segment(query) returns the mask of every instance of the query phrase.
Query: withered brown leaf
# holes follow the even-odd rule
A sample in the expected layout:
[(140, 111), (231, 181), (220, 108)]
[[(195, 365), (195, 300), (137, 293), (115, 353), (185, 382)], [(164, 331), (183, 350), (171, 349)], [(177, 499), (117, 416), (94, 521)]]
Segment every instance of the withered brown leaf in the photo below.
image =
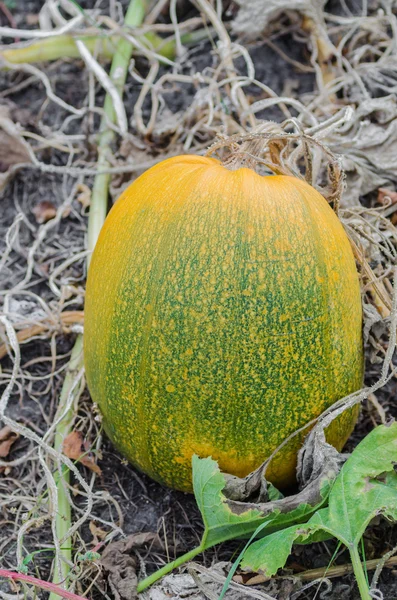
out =
[(19, 434), (11, 430), (7, 425), (0, 430), (0, 458), (4, 458), (8, 456), (9, 453), (12, 446), (19, 437)]
[(65, 439), (63, 443), (63, 452), (70, 459), (79, 461), (85, 466), (100, 476), (102, 472), (100, 468), (95, 462), (88, 445), (83, 439), (81, 432), (77, 431), (72, 431)]

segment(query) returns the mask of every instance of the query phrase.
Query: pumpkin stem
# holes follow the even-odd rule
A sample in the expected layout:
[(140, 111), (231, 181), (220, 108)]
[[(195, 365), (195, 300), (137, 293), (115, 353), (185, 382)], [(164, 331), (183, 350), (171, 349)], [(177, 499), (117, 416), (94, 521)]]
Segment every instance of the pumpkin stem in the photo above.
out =
[[(237, 134), (229, 137), (224, 135), (218, 137), (217, 141), (210, 146), (205, 155), (210, 156), (215, 154), (226, 169), (235, 170), (244, 167), (259, 171), (260, 166), (262, 175), (264, 168), (278, 175), (292, 176), (304, 180), (317, 189), (326, 199), (338, 215), (340, 197), (342, 192), (344, 175), (342, 170), (340, 157), (336, 155), (318, 139), (319, 125), (312, 136), (313, 126), (308, 134), (297, 119), (291, 118), (280, 124), (266, 120), (246, 134)], [(326, 126), (327, 132), (336, 123), (332, 123)], [(327, 181), (320, 185), (316, 184), (316, 180)], [(320, 154), (325, 161), (321, 165)], [(291, 126), (296, 130), (291, 132)], [(340, 124), (340, 117), (336, 124)], [(341, 119), (347, 118), (345, 114)]]
[[(243, 167), (255, 170), (260, 163), (265, 166), (277, 174), (288, 174), (281, 168), (280, 153), (285, 145), (284, 141), (278, 138), (285, 133), (277, 123), (266, 121), (253, 128), (249, 135), (241, 137), (241, 144), (236, 143), (233, 138), (228, 145), (229, 138), (225, 138), (225, 147), (229, 149), (230, 153), (222, 162), (223, 166), (230, 170), (236, 170)], [(265, 159), (265, 154), (269, 155), (270, 160)], [(272, 134), (278, 137), (275, 139), (271, 139)]]

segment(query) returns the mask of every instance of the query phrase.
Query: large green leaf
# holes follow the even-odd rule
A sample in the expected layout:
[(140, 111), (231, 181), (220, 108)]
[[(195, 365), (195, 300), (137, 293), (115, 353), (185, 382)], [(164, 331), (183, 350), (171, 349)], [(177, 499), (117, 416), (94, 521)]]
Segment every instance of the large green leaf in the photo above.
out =
[(196, 501), (200, 510), (205, 528), (202, 543), (207, 547), (228, 539), (239, 537), (252, 533), (265, 519), (259, 510), (250, 509), (238, 515), (234, 514), (226, 504), (222, 491), (225, 485), (225, 479), (220, 471), (217, 463), (210, 458), (201, 459), (194, 455), (192, 462), (193, 466), (193, 485)]
[(273, 502), (274, 509), (269, 512), (266, 504), (251, 504), (245, 509), (244, 503), (232, 502), (228, 501), (222, 492), (226, 484), (225, 477), (220, 471), (217, 463), (210, 458), (201, 459), (194, 455), (193, 460), (193, 484), (196, 501), (201, 512), (205, 528), (201, 545), (204, 549), (228, 539), (249, 537), (260, 526), (260, 536), (268, 531), (287, 527), (292, 523), (303, 523), (324, 503), (330, 487), (329, 482), (325, 479), (321, 500), (314, 506), (304, 503), (300, 504), (293, 510), (286, 512), (281, 512), (277, 502)]
[(251, 544), (244, 554), (241, 565), (245, 569), (264, 572), (268, 576), (273, 575), (279, 568), (283, 567), (290, 553), (293, 544), (311, 541), (323, 532), (335, 537), (347, 546), (358, 569), (357, 560), (357, 546), (369, 522), (377, 515), (381, 514), (390, 519), (397, 520), (397, 477), (394, 468), (397, 458), (397, 422), (387, 426), (380, 426), (371, 432), (357, 447), (342, 468), (329, 495), (328, 506), (317, 511), (305, 525), (297, 525), (272, 534)]
[[(196, 500), (202, 515), (204, 526), (204, 531), (200, 545), (166, 565), (139, 583), (137, 591), (142, 591), (175, 568), (181, 565), (215, 544), (234, 538), (250, 538), (247, 545), (260, 536), (300, 523), (306, 522), (315, 511), (325, 505), (329, 493), (338, 471), (334, 464), (325, 464), (323, 472), (303, 490), (294, 496), (283, 498), (274, 487), (268, 486), (270, 501), (257, 503), (240, 501), (226, 497), (224, 492), (231, 482), (220, 471), (217, 463), (210, 458), (201, 459), (194, 455), (192, 460), (193, 470), (193, 484)], [(239, 494), (233, 493), (234, 499)], [(226, 585), (222, 595), (226, 592)]]

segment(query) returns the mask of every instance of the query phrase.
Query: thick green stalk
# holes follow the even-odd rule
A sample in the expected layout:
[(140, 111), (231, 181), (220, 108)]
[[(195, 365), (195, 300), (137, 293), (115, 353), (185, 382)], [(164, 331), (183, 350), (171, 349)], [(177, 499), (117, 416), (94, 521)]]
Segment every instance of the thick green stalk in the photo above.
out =
[[(79, 36), (65, 35), (50, 37), (20, 48), (7, 47), (0, 53), (0, 57), (4, 58), (7, 62), (15, 64), (51, 61), (57, 60), (61, 58), (80, 58), (80, 53), (75, 42), (82, 41), (91, 52), (100, 58), (111, 60), (116, 53), (121, 38), (118, 36), (112, 37), (96, 34), (88, 34)], [(136, 37), (141, 41), (143, 45), (153, 50), (162, 56), (169, 59), (173, 58), (175, 53), (175, 44), (174, 40), (170, 39), (165, 40), (156, 34), (151, 32)]]
[[(67, 34), (43, 39), (21, 48), (7, 47), (0, 53), (0, 57), (12, 64), (33, 63), (59, 60), (63, 58), (80, 58), (80, 53), (75, 42), (80, 39), (92, 53), (100, 58), (109, 60), (113, 58), (121, 38), (95, 34), (90, 35), (74, 36)], [(153, 32), (148, 32), (137, 37), (148, 49), (152, 50), (162, 57), (171, 60), (175, 57), (176, 44), (174, 38), (162, 38)], [(181, 36), (181, 43), (188, 46), (193, 45), (209, 37), (209, 29), (200, 29)]]
[(191, 560), (204, 551), (204, 549), (201, 545), (179, 557), (173, 561), (167, 564), (162, 568), (158, 570), (138, 583), (137, 590), (138, 593), (142, 592), (153, 584), (160, 579), (169, 573), (174, 569)]
[(371, 597), (366, 579), (365, 574), (363, 567), (358, 550), (356, 546), (353, 546), (348, 548), (350, 553), (354, 574), (356, 579), (360, 594), (362, 600), (371, 600)]
[(58, 35), (60, 36), (46, 38), (41, 40), (19, 48), (7, 47), (0, 53), (1, 58), (12, 64), (31, 63), (53, 61), (63, 57), (72, 58), (80, 58), (80, 53), (74, 41), (80, 40), (86, 45), (90, 52), (100, 57), (109, 59), (113, 56), (115, 49), (115, 42), (114, 38), (95, 35), (85, 35), (77, 37), (70, 35)]
[[(88, 250), (92, 251), (95, 245), (99, 229), (104, 221), (106, 214), (110, 174), (103, 173), (97, 175), (94, 182), (90, 211), (90, 217), (88, 225)], [(120, 95), (124, 86), (133, 49), (131, 43), (122, 37), (119, 42), (111, 65), (110, 76)], [(110, 167), (108, 156), (110, 152), (110, 147), (115, 138), (115, 132), (107, 127), (107, 120), (103, 118), (101, 123), (98, 150), (98, 171), (105, 170)], [(127, 11), (125, 19), (125, 25), (132, 27), (140, 25), (143, 21), (147, 4), (146, 0), (132, 0)], [(104, 109), (105, 115), (111, 122), (115, 122), (115, 114), (111, 98), (108, 93), (105, 98)]]
[[(88, 240), (87, 244), (89, 252), (94, 249), (99, 233), (106, 216), (108, 193), (109, 176), (100, 174), (95, 177), (88, 222)], [(110, 71), (110, 77), (121, 95), (123, 90), (133, 49), (131, 43), (124, 39), (119, 40)], [(115, 136), (114, 132), (108, 128), (107, 123), (115, 121), (115, 115), (111, 98), (107, 94), (104, 105), (104, 112), (107, 118), (102, 118), (98, 154), (98, 166), (99, 170), (108, 164), (107, 156)], [(61, 479), (57, 482), (58, 498), (58, 512), (56, 520), (57, 538), (61, 539), (66, 535), (71, 523), (71, 511), (67, 496), (64, 489), (64, 485), (68, 485), (70, 481), (69, 471), (63, 473), (64, 483)], [(58, 414), (64, 410), (65, 403), (70, 391), (76, 366), (81, 367), (83, 363), (82, 348), (83, 336), (79, 335), (74, 346), (68, 372), (71, 377), (66, 376), (61, 393)], [(145, 14), (146, 0), (131, 0), (125, 18), (125, 25), (133, 27), (142, 24)], [(60, 583), (68, 578), (69, 570), (69, 563), (72, 555), (71, 540), (65, 540), (62, 546), (60, 556), (62, 568), (62, 579), (60, 579), (58, 569), (54, 568), (53, 583)], [(61, 451), (63, 441), (73, 425), (73, 411), (71, 410), (59, 424), (56, 430), (54, 447)], [(49, 600), (56, 600), (56, 595), (52, 592)]]
[[(55, 564), (53, 579), (54, 584), (62, 583), (67, 577), (70, 569), (69, 564), (72, 558), (71, 538), (65, 538), (70, 527), (71, 519), (71, 509), (68, 498), (63, 487), (62, 481), (59, 478), (57, 482), (58, 496), (58, 511), (56, 515), (56, 524), (57, 536), (59, 540), (63, 539), (61, 550), (61, 554), (60, 573)], [(83, 365), (83, 357), (82, 336), (79, 335), (72, 350), (71, 356), (64, 382), (62, 388), (57, 413), (55, 420), (64, 410), (74, 383), (76, 375), (81, 369)], [(54, 449), (62, 454), (62, 448), (63, 442), (70, 430), (70, 426), (73, 421), (73, 405), (81, 390), (77, 387), (73, 393), (73, 402), (71, 408), (58, 425), (56, 430), (54, 444)], [(64, 471), (63, 476), (66, 486), (69, 482), (69, 473)], [(50, 595), (51, 600), (55, 600), (59, 597), (52, 592)]]

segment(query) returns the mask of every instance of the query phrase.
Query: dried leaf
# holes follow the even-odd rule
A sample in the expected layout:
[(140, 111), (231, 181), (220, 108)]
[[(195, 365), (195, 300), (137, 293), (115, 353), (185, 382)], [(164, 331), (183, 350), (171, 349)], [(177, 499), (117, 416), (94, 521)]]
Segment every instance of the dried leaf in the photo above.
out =
[[(46, 222), (52, 219), (56, 216), (57, 212), (57, 207), (53, 203), (49, 201), (43, 200), (33, 207), (32, 211), (36, 219), (37, 223), (41, 224)], [(71, 211), (70, 207), (66, 207), (63, 212), (62, 215), (63, 218), (67, 217)]]
[(28, 108), (23, 108), (9, 98), (2, 98), (0, 101), (0, 118), (6, 118), (12, 121), (12, 123), (20, 126), (24, 128), (35, 127), (36, 123), (35, 116)]
[[(209, 568), (207, 568), (197, 563), (190, 563), (187, 573), (174, 573), (166, 576), (157, 584), (147, 591), (147, 600), (218, 600), (221, 592), (224, 581), (230, 569), (230, 563), (222, 561), (215, 564)], [(227, 600), (252, 600), (252, 598), (270, 599), (277, 596), (269, 596), (262, 591), (258, 591), (258, 595), (253, 595), (252, 590), (232, 582), (226, 596)], [(274, 593), (277, 593), (275, 588)]]
[(104, 540), (108, 534), (108, 532), (102, 529), (96, 525), (94, 521), (90, 521), (89, 525), (89, 529), (93, 537), (93, 543), (96, 547), (100, 540)]
[(24, 165), (32, 162), (28, 145), (19, 133), (19, 129), (12, 120), (0, 114), (0, 192), (3, 191), (11, 175)]
[(395, 95), (391, 95), (362, 101), (355, 111), (351, 120), (326, 142), (331, 151), (342, 156), (343, 169), (346, 174), (346, 190), (343, 195), (342, 206), (350, 206), (359, 205), (359, 196), (376, 190), (385, 185), (397, 184), (397, 156), (395, 150), (397, 143), (397, 101)]
[(79, 461), (85, 466), (100, 476), (102, 474), (100, 467), (95, 463), (92, 455), (89, 451), (88, 444), (83, 439), (81, 432), (76, 431), (72, 431), (65, 439), (63, 443), (63, 452), (70, 459)]
[(19, 163), (23, 163), (30, 162), (30, 157), (24, 144), (19, 143), (18, 139), (3, 130), (0, 130), (0, 172), (5, 173), (11, 167)]
[(76, 185), (76, 189), (78, 193), (77, 197), (77, 201), (81, 204), (83, 209), (85, 209), (89, 207), (91, 202), (91, 189), (85, 184), (80, 184)]
[(0, 431), (0, 458), (4, 458), (7, 457), (10, 451), (11, 447), (19, 437), (19, 434), (13, 431), (7, 426), (4, 426)]
[(132, 551), (148, 544), (162, 550), (163, 548), (161, 541), (157, 533), (145, 533), (133, 534), (125, 539), (115, 542), (109, 544), (104, 551), (100, 563), (107, 575), (108, 581), (116, 600), (133, 600), (139, 597), (136, 591), (138, 580), (136, 572), (138, 564), (136, 556), (131, 554)]
[(333, 446), (327, 443), (324, 432), (320, 431), (317, 436), (307, 436), (305, 442), (298, 455), (297, 476), (298, 481), (303, 489), (308, 489), (313, 482), (320, 481), (325, 472), (338, 473), (345, 461), (346, 457), (338, 452)]
[(46, 200), (42, 200), (32, 208), (32, 212), (34, 215), (37, 223), (41, 224), (46, 222), (52, 219), (56, 216), (57, 210), (55, 205), (51, 202)]
[[(241, 7), (232, 25), (233, 29), (236, 33), (243, 33), (251, 38), (259, 35), (267, 28), (270, 22), (278, 19), (287, 11), (296, 11), (318, 23), (321, 23), (323, 30), (323, 8), (325, 4), (325, 0), (250, 0), (250, 3), (245, 0), (236, 0), (236, 3)], [(324, 30), (325, 38), (326, 34)]]

